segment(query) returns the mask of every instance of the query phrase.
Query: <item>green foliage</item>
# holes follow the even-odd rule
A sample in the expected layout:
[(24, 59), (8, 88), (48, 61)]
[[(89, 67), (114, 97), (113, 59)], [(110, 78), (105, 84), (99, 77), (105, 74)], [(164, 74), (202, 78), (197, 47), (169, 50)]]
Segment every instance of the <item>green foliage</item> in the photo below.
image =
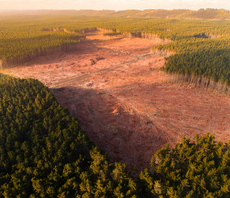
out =
[(80, 128), (77, 120), (69, 116), (68, 111), (59, 105), (47, 87), (43, 86), (39, 81), (30, 79), (25, 80), (10, 77), (0, 74), (0, 197), (86, 197), (114, 197), (122, 195), (129, 197), (136, 195), (136, 186), (135, 182), (127, 176), (125, 166), (120, 163), (113, 165), (109, 162), (104, 154), (90, 141), (88, 137)]
[(43, 28), (52, 27), (52, 20), (46, 19), (32, 18), (32, 19), (21, 17), (13, 18), (9, 17), (1, 20), (0, 25), (1, 32), (0, 33), (0, 43), (1, 41), (0, 50), (0, 59), (4, 60), (9, 58), (22, 56), (28, 54), (36, 52), (38, 50), (47, 49), (71, 43), (77, 43), (82, 36), (76, 33), (74, 34), (67, 33), (65, 32), (43, 31)]
[(177, 54), (166, 59), (168, 61), (167, 62), (165, 66), (165, 71), (172, 73), (177, 73), (185, 75), (196, 76), (201, 76), (212, 80), (216, 82), (218, 81), (224, 84), (230, 85), (230, 58), (229, 53), (230, 55), (230, 49), (224, 49), (220, 50), (212, 49), (212, 48), (209, 50), (205, 50), (205, 49), (201, 51), (190, 53)]
[(156, 152), (150, 163), (150, 168), (143, 171), (140, 175), (140, 180), (143, 187), (143, 193), (145, 193), (147, 197), (188, 197), (230, 197), (229, 189), (230, 179), (230, 169), (229, 165), (230, 161), (229, 155), (230, 149), (230, 144), (216, 143), (215, 140), (214, 135), (207, 134), (206, 136), (202, 137), (195, 136), (195, 141), (190, 141), (189, 139), (183, 138), (181, 143), (177, 144), (175, 148), (170, 149), (168, 145)]

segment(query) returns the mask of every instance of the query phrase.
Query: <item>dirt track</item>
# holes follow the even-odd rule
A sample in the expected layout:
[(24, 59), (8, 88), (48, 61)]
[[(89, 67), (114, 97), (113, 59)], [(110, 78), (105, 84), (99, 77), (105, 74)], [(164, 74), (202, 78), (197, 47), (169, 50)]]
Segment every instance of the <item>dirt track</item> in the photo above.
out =
[(230, 137), (230, 101), (228, 97), (210, 92), (185, 83), (178, 84), (173, 82), (173, 77), (158, 70), (164, 63), (164, 57), (154, 55), (149, 50), (151, 46), (160, 44), (160, 42), (152, 40), (135, 38), (136, 39), (121, 38), (107, 39), (110, 37), (103, 37), (100, 33), (87, 35), (87, 40), (79, 44), (79, 50), (71, 53), (56, 54), (52, 56), (42, 57), (26, 65), (13, 68), (9, 71), (15, 76), (26, 78), (35, 78), (47, 85), (60, 103), (62, 105), (68, 108), (71, 114), (79, 119), (81, 127), (100, 148), (107, 152), (111, 160), (125, 162), (130, 170), (135, 164), (139, 170), (143, 170), (148, 164), (155, 151), (162, 147), (168, 142), (173, 146), (175, 143), (180, 141), (183, 135), (191, 138), (197, 133), (203, 135), (208, 132), (215, 133), (218, 141), (227, 141)]

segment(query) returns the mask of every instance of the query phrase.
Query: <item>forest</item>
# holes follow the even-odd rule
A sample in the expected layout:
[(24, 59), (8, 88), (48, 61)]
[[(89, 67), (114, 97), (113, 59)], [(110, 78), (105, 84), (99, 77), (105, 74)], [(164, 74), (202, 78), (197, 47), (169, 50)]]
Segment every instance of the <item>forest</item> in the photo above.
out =
[(4, 75), (0, 75), (0, 180), (0, 197), (83, 197), (123, 197), (131, 197), (137, 194), (136, 183), (125, 173), (125, 165), (120, 163), (111, 164), (105, 155), (91, 142), (86, 134), (80, 128), (78, 121), (70, 116), (67, 110), (59, 105), (54, 97), (45, 86), (37, 80), (12, 78)]
[(186, 9), (176, 9), (170, 10), (158, 9), (136, 10), (123, 10), (119, 11), (111, 10), (37, 10), (29, 11), (31, 10), (23, 11), (2, 11), (1, 10), (0, 15), (4, 16), (5, 15), (35, 15), (33, 14), (40, 15), (59, 15), (63, 16), (68, 15), (98, 17), (98, 16), (103, 17), (109, 18), (113, 17), (132, 18), (179, 18), (196, 19), (229, 20), (230, 18), (230, 12), (229, 10), (221, 9), (215, 9), (209, 8), (207, 9), (192, 10)]
[(215, 136), (207, 134), (203, 137), (195, 136), (193, 140), (183, 138), (174, 148), (170, 148), (168, 144), (163, 148), (156, 152), (147, 168), (135, 177), (136, 171), (127, 172), (125, 164), (118, 162), (111, 163), (107, 156), (94, 144), (80, 127), (77, 119), (71, 117), (66, 109), (59, 105), (54, 97), (44, 85), (35, 79), (20, 79), (0, 74), (0, 80), (0, 193), (0, 197), (4, 198), (19, 197), (25, 198), (32, 197), (130, 197), (194, 197), (198, 198), (209, 197), (230, 197), (230, 143), (215, 142)]

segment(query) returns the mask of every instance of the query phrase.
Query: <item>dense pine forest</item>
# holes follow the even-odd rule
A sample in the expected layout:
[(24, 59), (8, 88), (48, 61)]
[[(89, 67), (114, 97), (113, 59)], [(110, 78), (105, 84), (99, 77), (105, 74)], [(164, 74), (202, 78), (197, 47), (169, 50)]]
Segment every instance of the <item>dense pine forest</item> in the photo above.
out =
[(78, 34), (71, 34), (64, 32), (57, 32), (51, 31), (53, 32), (42, 31), (43, 28), (46, 28), (46, 21), (44, 18), (41, 22), (38, 18), (33, 19), (19, 18), (13, 17), (15, 18), (9, 18), (1, 20), (0, 26), (1, 26), (0, 38), (1, 42), (0, 51), (0, 59), (4, 60), (15, 57), (19, 57), (23, 55), (28, 54), (34, 53), (39, 50), (47, 49), (71, 43), (77, 43), (82, 36)]
[(54, 97), (44, 85), (37, 80), (29, 79), (20, 79), (11, 77), (4, 75), (0, 75), (0, 189), (0, 197), (4, 198), (13, 197), (114, 197), (120, 198), (125, 197), (201, 197), (230, 197), (230, 143), (215, 143), (215, 136), (207, 134), (204, 138), (196, 136), (193, 142), (185, 138), (172, 149), (168, 145), (156, 152), (151, 161), (148, 168), (141, 172), (139, 176), (135, 176), (135, 169), (128, 174), (125, 164), (117, 162), (111, 163), (104, 153), (91, 142), (86, 134), (80, 129), (78, 120), (70, 117), (67, 110), (59, 105)]
[(0, 178), (0, 197), (83, 197), (131, 197), (137, 194), (136, 184), (133, 179), (129, 178), (125, 171), (125, 165), (119, 163), (111, 164), (106, 157), (89, 139), (85, 133), (80, 128), (77, 120), (69, 116), (68, 111), (59, 105), (47, 87), (43, 86), (39, 81), (30, 79), (24, 80), (0, 75)]

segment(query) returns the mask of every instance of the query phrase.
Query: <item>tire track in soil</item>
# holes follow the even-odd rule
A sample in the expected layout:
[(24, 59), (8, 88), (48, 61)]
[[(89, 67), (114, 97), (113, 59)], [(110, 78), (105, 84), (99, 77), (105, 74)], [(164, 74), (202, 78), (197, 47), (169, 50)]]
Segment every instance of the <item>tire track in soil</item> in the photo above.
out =
[(67, 79), (59, 80), (59, 82), (54, 84), (49, 87), (52, 88), (60, 88), (64, 86), (72, 86), (74, 83), (75, 87), (77, 85), (82, 85), (90, 80), (90, 77), (92, 77), (96, 75), (111, 71), (113, 71), (122, 67), (130, 64), (135, 63), (145, 58), (152, 56), (152, 54), (150, 53), (139, 57), (128, 55), (131, 57), (135, 57), (135, 59), (130, 61), (125, 62), (121, 64), (119, 64), (115, 66), (101, 70), (97, 72), (89, 74), (85, 74), (78, 77), (71, 77)]

